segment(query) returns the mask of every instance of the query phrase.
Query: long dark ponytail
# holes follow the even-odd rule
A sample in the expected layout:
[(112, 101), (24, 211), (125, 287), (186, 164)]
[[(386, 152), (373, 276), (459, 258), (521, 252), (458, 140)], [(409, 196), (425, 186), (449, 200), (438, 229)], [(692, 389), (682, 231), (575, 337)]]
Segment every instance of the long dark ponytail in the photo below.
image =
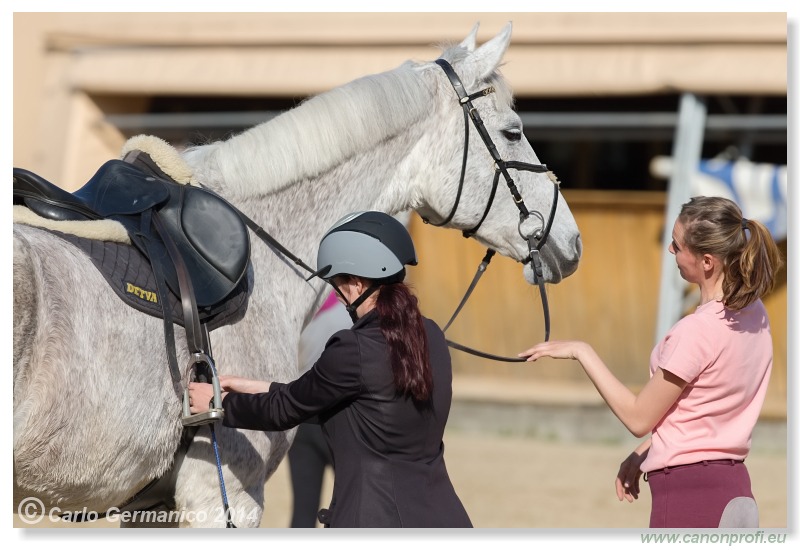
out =
[(428, 343), (423, 318), (418, 306), (418, 300), (407, 285), (401, 282), (381, 285), (376, 302), (376, 307), (380, 320), (380, 329), (387, 342), (395, 385), (399, 393), (410, 395), (415, 401), (422, 402), (429, 400), (433, 389), (433, 381), (429, 355)]

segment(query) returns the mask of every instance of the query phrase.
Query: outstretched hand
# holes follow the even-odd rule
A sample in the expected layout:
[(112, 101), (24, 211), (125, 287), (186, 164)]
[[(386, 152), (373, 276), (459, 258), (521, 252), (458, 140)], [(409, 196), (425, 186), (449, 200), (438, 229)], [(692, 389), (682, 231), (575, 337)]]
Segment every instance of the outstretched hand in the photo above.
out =
[(518, 354), (519, 357), (527, 357), (526, 361), (535, 361), (540, 358), (545, 357), (549, 357), (557, 359), (571, 359), (580, 360), (580, 356), (589, 346), (585, 342), (579, 341), (550, 341), (538, 344), (523, 352)]

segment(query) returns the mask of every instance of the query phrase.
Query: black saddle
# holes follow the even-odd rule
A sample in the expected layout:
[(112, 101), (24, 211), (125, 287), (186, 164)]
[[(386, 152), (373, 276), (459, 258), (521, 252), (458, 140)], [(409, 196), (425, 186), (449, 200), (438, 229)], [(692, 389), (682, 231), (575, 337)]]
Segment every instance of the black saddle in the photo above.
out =
[[(180, 302), (180, 314), (191, 359), (190, 368), (210, 363), (209, 324), (234, 302), (241, 304), (248, 298), (247, 284), (250, 252), (248, 228), (238, 210), (216, 194), (203, 188), (179, 184), (171, 180), (146, 153), (137, 151), (127, 154), (126, 161), (114, 160), (107, 161), (86, 184), (74, 193), (67, 192), (30, 171), (14, 167), (13, 178), (14, 204), (23, 204), (42, 217), (59, 221), (108, 219), (118, 221), (126, 228), (134, 246), (149, 262), (156, 289), (154, 294), (133, 283), (133, 291), (155, 303), (164, 321), (165, 345), (174, 388), (177, 394), (184, 392), (181, 371), (178, 367), (174, 334), (172, 298)], [(114, 285), (108, 274), (104, 273), (118, 294), (126, 295)], [(93, 244), (77, 243), (85, 250)], [(88, 252), (96, 266), (96, 258)]]
[[(74, 193), (67, 192), (34, 173), (20, 168), (13, 168), (13, 192), (15, 204), (23, 204), (42, 217), (58, 221), (111, 219), (119, 222), (127, 229), (133, 243), (154, 263), (159, 263), (172, 293), (180, 295), (179, 273), (165, 243), (166, 238), (173, 242), (186, 268), (197, 305), (201, 307), (213, 306), (223, 301), (239, 283), (246, 271), (250, 253), (248, 229), (235, 208), (219, 196), (203, 188), (175, 183), (146, 172), (130, 163), (119, 160), (110, 160), (104, 164), (86, 184)], [(162, 228), (155, 232), (148, 226), (156, 212)]]

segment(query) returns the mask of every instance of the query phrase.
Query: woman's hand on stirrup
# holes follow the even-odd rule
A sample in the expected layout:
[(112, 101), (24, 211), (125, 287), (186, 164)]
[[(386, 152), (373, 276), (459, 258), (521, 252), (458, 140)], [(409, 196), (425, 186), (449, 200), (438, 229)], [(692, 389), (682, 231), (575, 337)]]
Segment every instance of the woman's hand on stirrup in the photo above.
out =
[(213, 398), (213, 389), (212, 384), (196, 382), (190, 382), (188, 388), (190, 410), (191, 414), (206, 413), (210, 408), (210, 403)]

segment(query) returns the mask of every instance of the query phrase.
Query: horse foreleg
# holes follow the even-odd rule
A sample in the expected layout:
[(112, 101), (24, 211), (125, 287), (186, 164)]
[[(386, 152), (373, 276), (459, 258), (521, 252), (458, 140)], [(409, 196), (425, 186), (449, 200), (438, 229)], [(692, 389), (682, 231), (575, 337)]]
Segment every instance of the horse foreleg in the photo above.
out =
[[(261, 522), (264, 506), (264, 486), (267, 479), (272, 475), (287, 452), (295, 431), (267, 433), (243, 430), (235, 430), (216, 425), (215, 432), (220, 452), (224, 484), (231, 518), (236, 527), (258, 527)], [(201, 427), (191, 444), (178, 474), (175, 498), (182, 527), (225, 527), (226, 519), (216, 462), (209, 427)]]

